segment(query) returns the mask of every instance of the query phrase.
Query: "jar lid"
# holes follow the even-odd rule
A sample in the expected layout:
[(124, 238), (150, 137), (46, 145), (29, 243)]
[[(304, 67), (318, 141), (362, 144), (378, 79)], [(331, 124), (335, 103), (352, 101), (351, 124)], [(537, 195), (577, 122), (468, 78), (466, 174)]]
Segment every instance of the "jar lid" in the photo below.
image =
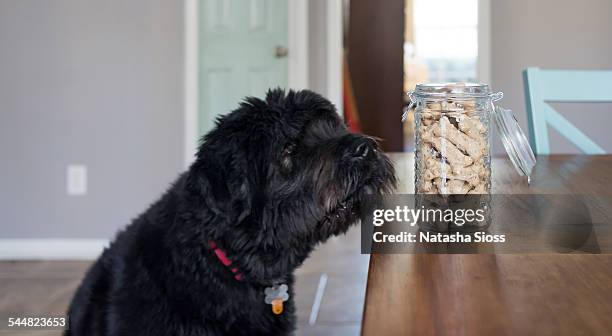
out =
[(501, 138), (503, 145), (519, 175), (523, 176), (527, 176), (528, 182), (530, 182), (530, 176), (536, 163), (536, 159), (534, 154), (524, 133), (520, 127), (511, 110), (506, 109), (496, 106), (493, 114), (495, 122)]
[(491, 93), (488, 85), (476, 83), (429, 83), (425, 84), (417, 84), (413, 96), (424, 98), (436, 99), (437, 98), (443, 99), (480, 98), (487, 98)]

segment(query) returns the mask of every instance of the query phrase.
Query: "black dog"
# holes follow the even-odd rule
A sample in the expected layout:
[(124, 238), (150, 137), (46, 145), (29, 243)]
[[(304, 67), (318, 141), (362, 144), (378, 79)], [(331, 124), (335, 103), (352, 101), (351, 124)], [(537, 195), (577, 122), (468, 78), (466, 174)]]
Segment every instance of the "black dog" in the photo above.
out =
[(334, 235), (345, 232), (358, 218), (359, 207), (366, 194), (387, 192), (396, 184), (392, 166), (371, 138), (349, 133), (330, 102), (311, 91), (288, 92), (273, 89), (264, 100), (248, 97), (236, 111), (218, 119), (216, 128), (203, 138), (195, 163), (179, 178), (165, 195), (123, 231), (90, 269), (75, 296), (69, 310), (69, 326), (65, 335), (289, 335), (295, 328), (295, 310), (293, 300), (293, 274), (317, 244)]

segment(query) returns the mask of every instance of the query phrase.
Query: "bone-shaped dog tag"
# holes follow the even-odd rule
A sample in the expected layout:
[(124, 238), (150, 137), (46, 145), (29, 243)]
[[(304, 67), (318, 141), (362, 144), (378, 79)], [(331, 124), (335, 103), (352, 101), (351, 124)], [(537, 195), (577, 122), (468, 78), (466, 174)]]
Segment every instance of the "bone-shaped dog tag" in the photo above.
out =
[(285, 283), (280, 285), (274, 285), (273, 287), (269, 287), (265, 288), (265, 298), (264, 300), (266, 304), (272, 304), (272, 312), (277, 315), (283, 313), (283, 302), (289, 300), (288, 287)]

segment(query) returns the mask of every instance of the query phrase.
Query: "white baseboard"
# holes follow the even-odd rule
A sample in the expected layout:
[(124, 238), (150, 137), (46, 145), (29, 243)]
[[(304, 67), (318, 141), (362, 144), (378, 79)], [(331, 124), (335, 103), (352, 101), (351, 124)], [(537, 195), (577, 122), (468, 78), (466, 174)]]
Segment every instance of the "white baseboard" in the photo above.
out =
[(100, 255), (104, 248), (108, 246), (110, 240), (102, 239), (0, 239), (0, 260), (91, 260), (95, 259)]

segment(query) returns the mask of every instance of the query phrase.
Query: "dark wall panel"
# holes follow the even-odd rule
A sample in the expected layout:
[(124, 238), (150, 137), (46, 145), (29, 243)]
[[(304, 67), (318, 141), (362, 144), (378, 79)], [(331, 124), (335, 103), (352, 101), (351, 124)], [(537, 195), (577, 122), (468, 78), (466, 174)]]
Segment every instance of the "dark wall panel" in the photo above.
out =
[(402, 151), (403, 147), (402, 125), (400, 119), (403, 102), (403, 66), (404, 0), (386, 0), (382, 1), (362, 0), (350, 0), (350, 10), (348, 42), (348, 61), (363, 132), (384, 139), (382, 143), (383, 147), (386, 151)]

